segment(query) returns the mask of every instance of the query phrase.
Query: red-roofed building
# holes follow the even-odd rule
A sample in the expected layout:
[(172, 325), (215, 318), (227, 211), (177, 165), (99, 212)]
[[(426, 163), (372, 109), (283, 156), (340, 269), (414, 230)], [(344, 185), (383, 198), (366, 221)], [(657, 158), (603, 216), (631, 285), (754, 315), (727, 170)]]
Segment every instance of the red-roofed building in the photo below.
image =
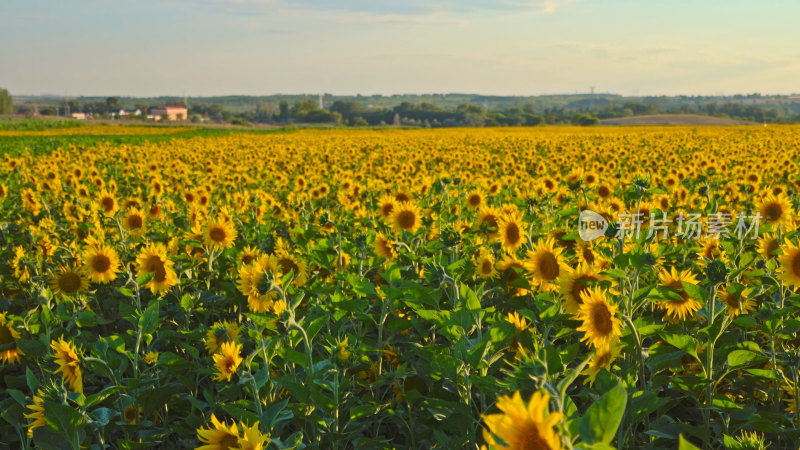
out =
[(177, 120), (187, 120), (188, 116), (188, 110), (184, 107), (167, 106), (165, 107), (156, 107), (150, 108), (150, 114), (156, 120), (164, 119), (172, 121)]

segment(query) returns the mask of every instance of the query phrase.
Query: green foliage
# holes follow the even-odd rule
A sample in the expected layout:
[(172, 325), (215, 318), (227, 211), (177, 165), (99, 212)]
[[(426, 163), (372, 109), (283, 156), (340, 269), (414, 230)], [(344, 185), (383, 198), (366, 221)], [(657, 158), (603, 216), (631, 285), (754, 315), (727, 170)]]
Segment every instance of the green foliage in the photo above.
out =
[(0, 115), (13, 114), (15, 111), (12, 97), (11, 96), (7, 89), (0, 89)]

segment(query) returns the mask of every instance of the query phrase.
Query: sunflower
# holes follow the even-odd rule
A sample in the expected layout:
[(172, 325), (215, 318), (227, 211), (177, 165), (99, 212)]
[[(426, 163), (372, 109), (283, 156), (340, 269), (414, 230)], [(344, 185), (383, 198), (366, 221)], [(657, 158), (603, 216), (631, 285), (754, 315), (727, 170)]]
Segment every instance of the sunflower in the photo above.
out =
[(20, 361), (20, 357), (23, 353), (17, 346), (15, 340), (20, 338), (20, 334), (15, 328), (13, 322), (7, 318), (7, 312), (2, 312), (0, 315), (0, 361), (4, 364), (12, 364)]
[(564, 266), (561, 257), (562, 250), (555, 247), (554, 239), (550, 238), (546, 240), (539, 240), (535, 245), (533, 251), (529, 255), (526, 262), (526, 268), (530, 272), (533, 283), (538, 285), (542, 291), (547, 292), (554, 291), (557, 287), (553, 282), (557, 280), (564, 272)]
[(621, 348), (617, 342), (613, 342), (608, 346), (604, 348), (596, 349), (588, 365), (581, 374), (587, 377), (583, 383), (592, 386), (597, 376), (602, 369), (610, 370), (612, 362), (619, 356)]
[(271, 290), (272, 283), (279, 284), (281, 280), (275, 278), (277, 270), (275, 266), (275, 256), (263, 255), (252, 263), (239, 269), (238, 274), (237, 286), (240, 292), (248, 297), (248, 305), (251, 311), (257, 313), (266, 313), (273, 307), (273, 303), (276, 296), (276, 292)]
[(479, 190), (475, 189), (477, 190), (473, 190), (467, 194), (466, 201), (467, 207), (474, 210), (484, 205), (485, 203), (485, 199), (483, 193)]
[(159, 353), (150, 351), (150, 352), (146, 353), (144, 359), (145, 363), (149, 365), (153, 365), (154, 364), (158, 361)]
[(148, 209), (147, 213), (147, 217), (151, 219), (158, 219), (162, 217), (163, 216), (163, 212), (159, 204), (156, 202), (151, 205)]
[(24, 414), (24, 418), (32, 419), (34, 420), (27, 425), (27, 434), (29, 438), (33, 438), (33, 433), (35, 428), (46, 426), (45, 417), (44, 419), (45, 409), (43, 405), (44, 401), (44, 394), (42, 390), (37, 390), (38, 395), (33, 395), (33, 404), (27, 405), (28, 410), (29, 409), (33, 411), (30, 413)]
[(374, 252), (376, 256), (390, 260), (397, 256), (397, 253), (394, 247), (394, 242), (386, 237), (383, 233), (378, 233), (375, 238), (373, 246)]
[(392, 213), (390, 220), (394, 227), (413, 233), (421, 226), (421, 215), (418, 207), (408, 202), (403, 202), (396, 205)]
[(567, 267), (559, 282), (561, 292), (565, 299), (564, 305), (566, 312), (573, 315), (577, 315), (583, 302), (581, 295), (587, 291), (591, 284), (608, 279), (609, 278), (600, 274), (600, 269), (581, 263), (577, 268), (573, 269)]
[(222, 343), (227, 342), (234, 342), (240, 337), (240, 328), (237, 323), (229, 321), (223, 321), (221, 322), (217, 322), (206, 332), (205, 347), (210, 354), (216, 353)]
[(51, 347), (55, 352), (52, 356), (59, 367), (55, 372), (61, 372), (64, 380), (68, 382), (71, 389), (78, 393), (83, 393), (82, 373), (79, 364), (79, 358), (76, 350), (72, 343), (65, 341), (62, 336), (58, 341), (51, 341)]
[(197, 433), (198, 438), (202, 443), (207, 444), (196, 448), (196, 450), (227, 450), (239, 448), (239, 433), (238, 428), (235, 422), (228, 426), (225, 423), (221, 422), (212, 413), (211, 418), (212, 425), (206, 429), (198, 428)]
[(248, 265), (255, 261), (262, 253), (258, 248), (254, 248), (248, 245), (243, 248), (237, 255), (237, 260), (243, 265)]
[(769, 233), (759, 238), (757, 247), (758, 253), (762, 255), (766, 259), (771, 259), (776, 257), (779, 249), (780, 249), (780, 242), (777, 237), (773, 234)]
[(202, 233), (203, 242), (208, 246), (215, 249), (226, 249), (232, 247), (237, 236), (237, 231), (231, 222), (217, 219), (208, 222)]
[(122, 221), (123, 226), (130, 234), (135, 236), (139, 235), (143, 233), (145, 229), (145, 215), (140, 209), (136, 208), (131, 208), (126, 214)]
[(784, 281), (785, 284), (793, 288), (800, 286), (800, 246), (793, 244), (788, 244), (788, 246), (783, 249), (783, 254), (778, 259), (780, 266), (780, 272), (778, 278)]
[(492, 254), (483, 247), (474, 259), (475, 269), (476, 274), (481, 278), (491, 280), (497, 278), (498, 274), (495, 265), (495, 261)]
[(575, 251), (578, 261), (590, 266), (601, 265), (606, 261), (594, 248), (592, 242), (590, 242), (579, 240), (575, 249)]
[(576, 331), (584, 331), (585, 334), (581, 341), (588, 341), (595, 349), (602, 349), (608, 347), (614, 339), (621, 335), (621, 321), (615, 315), (618, 306), (610, 304), (607, 295), (607, 291), (595, 286), (594, 288), (588, 288), (580, 294), (583, 302), (578, 312), (577, 319), (581, 321), (582, 325)]
[(382, 219), (389, 221), (391, 217), (397, 202), (393, 196), (385, 195), (378, 201), (378, 205)]
[(525, 318), (520, 316), (517, 311), (508, 314), (506, 321), (513, 325), (518, 333), (521, 333), (526, 330), (530, 326), (530, 322), (528, 322)]
[(69, 297), (78, 292), (85, 291), (88, 287), (88, 280), (84, 272), (78, 266), (61, 266), (59, 270), (55, 273), (50, 282), (50, 286), (53, 292), (65, 297)]
[(262, 450), (270, 441), (259, 431), (259, 422), (257, 421), (250, 427), (242, 423), (242, 434), (238, 441), (238, 449), (243, 450)]
[(499, 210), (494, 207), (484, 206), (479, 209), (477, 222), (476, 224), (478, 228), (485, 226), (487, 235), (491, 239), (495, 239), (499, 238), (498, 226), (499, 218), (501, 214)]
[(595, 187), (595, 191), (600, 199), (606, 199), (610, 198), (613, 193), (613, 187), (609, 184), (605, 183), (601, 183)]
[(148, 273), (154, 273), (153, 277), (145, 286), (149, 288), (154, 295), (158, 295), (170, 290), (170, 288), (178, 283), (175, 272), (173, 268), (173, 262), (167, 258), (167, 247), (160, 243), (151, 243), (144, 248), (137, 257), (137, 277), (141, 276)]
[(119, 208), (119, 206), (115, 196), (110, 192), (105, 190), (100, 193), (97, 199), (100, 209), (104, 214), (108, 216), (112, 216)]
[[(510, 255), (506, 254), (496, 265), (498, 271), (502, 274), (502, 278), (507, 285), (511, 285), (520, 278), (520, 276), (516, 269), (525, 270), (525, 262), (518, 259)], [(527, 289), (513, 287), (518, 295), (525, 295), (528, 293)]]
[(24, 248), (21, 246), (16, 246), (14, 249), (14, 257), (12, 260), (12, 264), (14, 276), (20, 283), (24, 283), (30, 280), (30, 273), (27, 264), (23, 260), (26, 255)]
[(725, 304), (729, 316), (733, 318), (737, 316), (741, 313), (748, 314), (756, 310), (756, 303), (754, 298), (745, 298), (742, 293), (735, 295), (724, 289), (717, 289), (717, 297), (721, 302)]
[(527, 404), (522, 400), (519, 390), (511, 396), (502, 396), (498, 399), (497, 406), (503, 413), (482, 415), (487, 428), (483, 432), (483, 436), (489, 446), (514, 450), (536, 449), (541, 450), (561, 450), (561, 438), (553, 428), (561, 421), (563, 415), (557, 412), (547, 413), (550, 397), (548, 393), (535, 392)]
[(303, 260), (298, 257), (293, 255), (288, 252), (283, 251), (276, 254), (275, 261), (275, 266), (278, 270), (278, 274), (282, 276), (292, 272), (294, 273), (294, 278), (291, 285), (298, 286), (304, 285), (308, 278), (307, 264)]
[(115, 280), (120, 270), (120, 262), (118, 254), (113, 248), (109, 247), (102, 243), (98, 243), (94, 245), (88, 245), (83, 254), (84, 269), (90, 281), (103, 284), (111, 282)]
[(777, 195), (770, 194), (763, 198), (758, 207), (758, 211), (767, 223), (777, 226), (783, 223), (789, 223), (791, 220), (792, 212), (791, 205), (788, 198), (785, 194)]
[(527, 235), (522, 218), (522, 214), (518, 212), (514, 213), (503, 214), (499, 219), (497, 224), (498, 228), (499, 239), (502, 244), (502, 248), (509, 253), (514, 253), (522, 244), (525, 240)]
[(667, 311), (664, 319), (674, 322), (693, 317), (695, 312), (701, 308), (700, 303), (690, 297), (683, 287), (682, 282), (696, 284), (698, 281), (689, 268), (679, 273), (674, 267), (669, 271), (663, 268), (659, 275), (659, 279), (664, 286), (671, 288), (680, 299), (670, 299), (660, 302), (659, 306)]
[(220, 381), (230, 381), (233, 374), (235, 374), (238, 367), (243, 360), (240, 355), (242, 347), (242, 345), (234, 342), (223, 342), (220, 346), (219, 352), (214, 354), (213, 357), (214, 362), (217, 372), (213, 379)]

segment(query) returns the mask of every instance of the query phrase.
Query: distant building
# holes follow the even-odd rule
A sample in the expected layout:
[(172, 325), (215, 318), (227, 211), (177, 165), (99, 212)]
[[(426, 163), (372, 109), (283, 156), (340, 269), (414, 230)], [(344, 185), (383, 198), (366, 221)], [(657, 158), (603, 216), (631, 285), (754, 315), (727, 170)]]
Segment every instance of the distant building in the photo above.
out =
[(80, 120), (85, 120), (86, 118), (86, 114), (81, 112), (74, 112), (76, 113), (72, 113), (71, 116), (73, 119)]
[(167, 106), (165, 107), (154, 107), (150, 108), (150, 113), (154, 118), (154, 120), (159, 120), (165, 118), (170, 121), (179, 120), (187, 120), (188, 116), (188, 110), (184, 107)]
[(114, 111), (110, 114), (115, 115), (120, 117), (129, 116), (140, 116), (142, 112), (141, 111), (140, 109), (121, 109), (118, 111)]

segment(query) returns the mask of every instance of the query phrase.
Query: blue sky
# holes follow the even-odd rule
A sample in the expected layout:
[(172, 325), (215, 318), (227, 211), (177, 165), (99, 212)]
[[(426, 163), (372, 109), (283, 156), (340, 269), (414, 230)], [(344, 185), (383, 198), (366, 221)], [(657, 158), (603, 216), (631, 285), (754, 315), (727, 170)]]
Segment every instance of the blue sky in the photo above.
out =
[(0, 85), (15, 94), (117, 95), (207, 95), (297, 93), (372, 94), (465, 92), (501, 95), (527, 95), (586, 92), (594, 85), (597, 91), (627, 95), (773, 93), (800, 93), (800, 1), (693, 0), (496, 0), (433, 1), (411, 0), (1, 0), (0, 5)]

